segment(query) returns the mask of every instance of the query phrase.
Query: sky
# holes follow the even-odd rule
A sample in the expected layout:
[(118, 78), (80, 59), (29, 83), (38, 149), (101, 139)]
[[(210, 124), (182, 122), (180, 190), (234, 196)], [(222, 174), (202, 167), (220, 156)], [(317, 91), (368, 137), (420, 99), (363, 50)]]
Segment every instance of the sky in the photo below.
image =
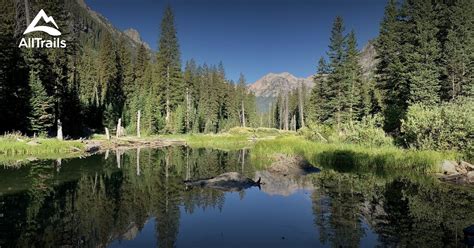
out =
[(306, 77), (315, 73), (317, 62), (321, 56), (326, 56), (333, 19), (338, 15), (343, 17), (347, 33), (354, 28), (356, 33), (360, 49), (370, 40), (378, 36), (380, 20), (382, 20), (386, 0), (85, 0), (90, 7), (104, 16), (116, 27), (121, 30), (132, 28), (138, 30), (142, 38), (146, 42), (156, 51), (159, 37), (159, 29), (164, 9), (169, 4), (173, 8), (181, 52), (182, 63), (193, 58), (200, 64), (207, 63), (208, 65), (217, 64), (222, 61), (226, 70), (227, 78), (236, 81), (242, 72), (250, 84), (268, 73), (289, 72), (299, 77)]

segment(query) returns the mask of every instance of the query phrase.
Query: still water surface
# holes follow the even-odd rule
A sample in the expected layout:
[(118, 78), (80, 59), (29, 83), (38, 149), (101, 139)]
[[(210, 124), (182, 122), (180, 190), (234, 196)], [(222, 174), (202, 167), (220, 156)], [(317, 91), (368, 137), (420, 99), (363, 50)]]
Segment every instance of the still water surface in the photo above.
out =
[[(80, 159), (65, 159), (61, 161), (35, 161), (22, 167), (0, 169), (0, 247), (250, 247), (373, 247), (378, 246), (427, 247), (464, 247), (462, 229), (474, 223), (474, 190), (442, 184), (430, 176), (373, 174), (354, 171), (339, 172), (333, 169), (323, 169), (320, 173), (298, 177), (273, 175), (258, 168), (251, 161), (248, 150), (230, 152), (182, 147), (171, 147), (162, 149), (147, 149), (111, 152)], [(238, 192), (224, 192), (212, 189), (186, 188), (182, 182), (188, 179), (208, 178), (229, 171), (240, 172), (251, 178), (261, 177), (264, 184), (261, 189), (256, 187)]]

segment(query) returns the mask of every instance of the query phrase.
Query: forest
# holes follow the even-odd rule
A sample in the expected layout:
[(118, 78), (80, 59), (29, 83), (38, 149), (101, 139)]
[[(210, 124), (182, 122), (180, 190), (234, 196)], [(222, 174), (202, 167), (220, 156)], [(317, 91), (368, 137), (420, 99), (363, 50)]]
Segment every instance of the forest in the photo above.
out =
[[(6, 10), (1, 17), (0, 118), (0, 133), (18, 132), (31, 136), (56, 136), (59, 125), (67, 138), (87, 137), (95, 133), (104, 133), (106, 129), (128, 135), (180, 134), (185, 133), (216, 133), (228, 131), (231, 127), (267, 127), (295, 131), (316, 141), (379, 144), (394, 143), (403, 147), (426, 149), (474, 151), (474, 44), (474, 3), (469, 0), (441, 1), (422, 0), (388, 1), (378, 36), (373, 41), (377, 54), (377, 67), (367, 74), (361, 71), (360, 52), (355, 31), (346, 31), (342, 16), (335, 17), (326, 55), (319, 58), (314, 75), (314, 87), (310, 89), (302, 85), (293, 91), (281, 91), (271, 105), (269, 112), (258, 112), (255, 95), (247, 89), (247, 83), (243, 73), (237, 82), (227, 79), (224, 65), (198, 65), (193, 59), (182, 64), (178, 36), (171, 6), (166, 7), (157, 36), (159, 50), (155, 52), (144, 46), (131, 43), (119, 34), (99, 25), (73, 1), (56, 0), (41, 4), (36, 1), (2, 1), (2, 8)], [(40, 8), (55, 17), (68, 46), (63, 49), (35, 49), (17, 48), (18, 41), (22, 38), (23, 28)]]

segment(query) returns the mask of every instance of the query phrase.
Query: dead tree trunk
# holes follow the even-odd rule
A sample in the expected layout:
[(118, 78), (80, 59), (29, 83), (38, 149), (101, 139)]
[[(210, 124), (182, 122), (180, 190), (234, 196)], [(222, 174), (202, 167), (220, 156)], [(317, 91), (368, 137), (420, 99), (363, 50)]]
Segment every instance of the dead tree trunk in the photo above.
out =
[(142, 110), (138, 110), (137, 117), (137, 137), (141, 137), (140, 128), (141, 111)]
[(288, 92), (286, 92), (285, 95), (285, 100), (284, 117), (284, 130), (289, 130), (289, 105)]
[(168, 124), (170, 119), (170, 101), (169, 97), (170, 85), (170, 69), (168, 65), (167, 70), (167, 77), (166, 94), (166, 104), (165, 108), (166, 114), (165, 121), (166, 119), (166, 124)]
[(25, 13), (26, 21), (27, 26), (29, 26), (31, 22), (30, 17), (30, 12), (28, 0), (24, 0)]
[(272, 112), (273, 114), (272, 107), (272, 102), (269, 103), (268, 118), (268, 127), (271, 128), (272, 126)]
[(190, 99), (189, 88), (186, 88), (186, 132), (189, 132), (190, 128), (190, 110), (191, 108), (190, 104)]
[(116, 138), (119, 138), (122, 134), (121, 119), (120, 117), (118, 120), (116, 131)]
[(57, 124), (57, 139), (59, 140), (63, 140), (63, 137), (62, 124), (60, 120), (61, 119), (58, 119)]
[(245, 111), (244, 103), (243, 99), (241, 103), (242, 111), (242, 126), (245, 127), (246, 127)]
[(300, 124), (300, 128), (304, 127), (305, 126), (304, 119), (304, 105), (302, 88), (303, 86), (301, 83), (298, 88), (299, 107)]

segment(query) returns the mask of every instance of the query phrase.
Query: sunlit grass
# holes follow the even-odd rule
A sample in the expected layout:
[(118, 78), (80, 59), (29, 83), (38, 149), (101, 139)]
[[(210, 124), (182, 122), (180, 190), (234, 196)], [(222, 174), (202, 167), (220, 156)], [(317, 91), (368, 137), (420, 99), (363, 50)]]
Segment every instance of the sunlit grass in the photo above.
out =
[(271, 162), (272, 154), (281, 153), (291, 155), (301, 155), (314, 165), (323, 168), (331, 168), (340, 171), (371, 171), (385, 173), (391, 170), (409, 170), (415, 172), (433, 172), (437, 170), (437, 165), (446, 159), (456, 159), (459, 155), (453, 152), (418, 151), (401, 149), (396, 147), (390, 147), (369, 148), (358, 145), (346, 144), (336, 144), (318, 143), (306, 140), (298, 136), (290, 136), (288, 137), (280, 137), (271, 141), (264, 140), (257, 143), (252, 151), (252, 158), (260, 163), (267, 163)]
[(17, 161), (32, 159), (52, 159), (75, 156), (82, 154), (84, 150), (84, 144), (77, 141), (61, 141), (56, 139), (40, 138), (32, 138), (16, 136), (4, 136), (0, 138), (0, 164), (8, 165)]

